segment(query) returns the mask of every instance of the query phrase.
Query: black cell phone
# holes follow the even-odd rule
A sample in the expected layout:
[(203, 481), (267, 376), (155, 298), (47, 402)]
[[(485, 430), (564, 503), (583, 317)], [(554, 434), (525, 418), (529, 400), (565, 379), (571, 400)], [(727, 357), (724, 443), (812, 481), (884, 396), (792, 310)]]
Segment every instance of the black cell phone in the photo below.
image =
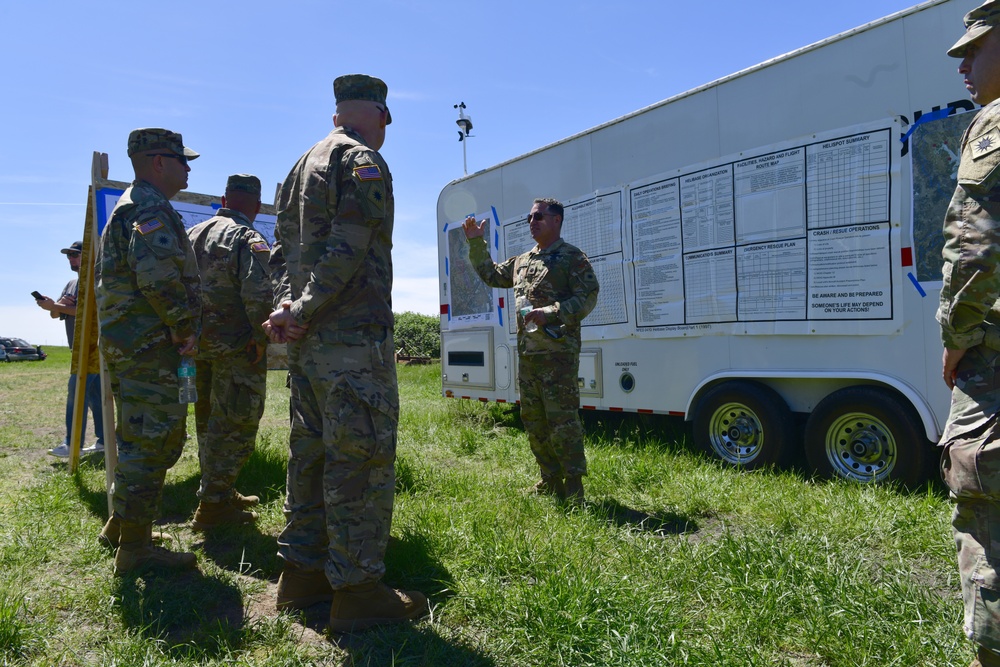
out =
[(41, 300), (45, 298), (40, 292), (36, 291), (32, 291), (31, 294), (35, 299), (36, 300)]

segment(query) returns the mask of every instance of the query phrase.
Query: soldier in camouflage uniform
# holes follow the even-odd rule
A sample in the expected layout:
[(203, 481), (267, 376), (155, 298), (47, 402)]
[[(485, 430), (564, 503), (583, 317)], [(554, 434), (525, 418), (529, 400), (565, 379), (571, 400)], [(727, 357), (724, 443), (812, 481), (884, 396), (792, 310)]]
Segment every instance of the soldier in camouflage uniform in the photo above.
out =
[(978, 653), (973, 665), (1000, 666), (1000, 544), (995, 536), (1000, 535), (1000, 297), (1000, 29), (1000, 0), (991, 0), (965, 15), (966, 33), (947, 53), (962, 60), (959, 70), (974, 101), (983, 105), (963, 137), (957, 187), (944, 221), (944, 264), (940, 306), (937, 314), (944, 344), (943, 379), (952, 391), (950, 414), (942, 438), (942, 474), (955, 504), (953, 523), (965, 612), (964, 631), (977, 645)]
[(276, 308), (265, 327), (274, 342), (288, 342), (292, 416), (285, 511), (287, 524), (277, 540), (284, 567), (278, 586), (278, 609), (300, 608), (332, 598), (329, 629), (340, 632), (415, 618), (428, 611), (424, 594), (392, 589), (381, 583), (394, 503), (394, 468), (399, 404), (393, 345), (393, 314), (391, 309), (393, 200), (391, 174), (379, 152), (391, 116), (385, 105), (387, 89), (383, 81), (364, 75), (345, 75), (334, 80), (336, 129), (302, 156), (285, 179), (278, 196), (276, 238), (270, 261)]
[(96, 263), (96, 287), (101, 349), (107, 364), (117, 411), (118, 462), (114, 473), (113, 514), (101, 535), (118, 544), (114, 567), (117, 575), (147, 566), (174, 567), (195, 567), (195, 556), (190, 553), (173, 553), (151, 545), (151, 525), (158, 513), (165, 473), (178, 460), (185, 442), (187, 405), (179, 403), (177, 371), (182, 355), (194, 356), (200, 328), (201, 302), (198, 268), (179, 215), (168, 200), (187, 186), (188, 162), (199, 155), (183, 146), (181, 135), (164, 129), (146, 128), (132, 131), (127, 146), (136, 178), (117, 202), (102, 235)]
[(229, 177), (222, 205), (216, 216), (189, 229), (187, 233), (200, 270), (203, 306), (202, 330), (196, 360), (197, 399), (195, 409), (201, 471), (200, 501), (192, 523), (193, 530), (205, 530), (224, 523), (247, 523), (255, 521), (258, 514), (245, 508), (259, 504), (258, 496), (244, 496), (234, 489), (236, 478), (253, 451), (260, 419), (264, 410), (267, 371), (266, 352), (267, 338), (261, 326), (271, 312), (272, 292), (268, 268), (270, 245), (252, 225), (260, 209), (261, 183), (255, 175), (237, 174)]
[(581, 342), (580, 323), (596, 306), (599, 284), (585, 253), (560, 238), (564, 207), (555, 199), (535, 199), (529, 216), (530, 232), (537, 245), (526, 253), (497, 264), (492, 261), (483, 234), (486, 220), (477, 225), (474, 217), (467, 218), (463, 227), (470, 246), (470, 260), (481, 279), (490, 287), (513, 288), (517, 300), (528, 299), (531, 311), (517, 316), (518, 368), (521, 415), (532, 451), (540, 468), (542, 479), (531, 488), (533, 492), (551, 494), (581, 505), (584, 499), (582, 478), (587, 472), (582, 426), (579, 419), (579, 392), (577, 380)]

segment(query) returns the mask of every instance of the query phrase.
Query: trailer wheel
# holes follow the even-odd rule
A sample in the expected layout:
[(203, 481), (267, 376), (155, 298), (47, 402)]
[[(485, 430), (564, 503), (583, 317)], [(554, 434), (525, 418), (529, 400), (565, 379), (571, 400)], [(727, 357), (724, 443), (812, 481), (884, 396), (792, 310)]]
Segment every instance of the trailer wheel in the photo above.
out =
[(792, 415), (784, 400), (770, 388), (753, 381), (729, 381), (713, 387), (700, 399), (694, 418), (694, 440), (709, 453), (732, 465), (751, 469), (782, 463), (794, 438)]
[(838, 477), (865, 483), (876, 483), (891, 480), (907, 485), (916, 485), (923, 481), (925, 468), (930, 454), (930, 449), (918, 418), (911, 408), (883, 389), (869, 386), (856, 386), (838, 390), (823, 399), (809, 417), (805, 429), (805, 445), (807, 461), (823, 477)]

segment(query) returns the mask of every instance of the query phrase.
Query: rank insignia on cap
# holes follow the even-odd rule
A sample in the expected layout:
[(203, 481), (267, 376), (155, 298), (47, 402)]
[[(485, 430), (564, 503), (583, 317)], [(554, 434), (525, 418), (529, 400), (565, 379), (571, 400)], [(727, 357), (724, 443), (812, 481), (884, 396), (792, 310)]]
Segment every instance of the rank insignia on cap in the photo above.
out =
[(139, 233), (144, 235), (157, 230), (163, 227), (164, 223), (158, 219), (154, 219), (142, 224), (137, 224), (135, 228)]
[(355, 176), (361, 181), (369, 181), (382, 180), (382, 176), (378, 165), (368, 165), (355, 167), (353, 171)]
[(270, 250), (269, 245), (265, 242), (261, 242), (253, 243), (251, 246), (251, 250), (254, 252), (265, 252)]

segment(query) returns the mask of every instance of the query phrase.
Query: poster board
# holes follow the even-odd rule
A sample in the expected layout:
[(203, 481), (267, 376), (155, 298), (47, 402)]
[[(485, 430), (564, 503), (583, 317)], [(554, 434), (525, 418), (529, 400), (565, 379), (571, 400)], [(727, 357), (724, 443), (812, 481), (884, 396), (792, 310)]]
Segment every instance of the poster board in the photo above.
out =
[[(636, 179), (620, 186), (582, 194), (566, 201), (562, 237), (588, 254), (601, 286), (598, 304), (582, 324), (583, 339), (595, 340), (627, 337), (658, 338), (698, 335), (888, 334), (901, 329), (900, 269), (901, 171), (899, 151), (893, 139), (901, 135), (899, 118), (888, 118), (794, 139)], [(482, 299), (483, 284), (459, 276), (475, 275), (464, 256), (460, 224), (445, 225), (448, 272), (444, 280), (449, 329), (498, 322), (513, 336), (509, 290), (492, 290), (492, 299)], [(497, 263), (533, 247), (524, 211), (502, 219), (491, 209), (495, 230), (488, 245)]]

